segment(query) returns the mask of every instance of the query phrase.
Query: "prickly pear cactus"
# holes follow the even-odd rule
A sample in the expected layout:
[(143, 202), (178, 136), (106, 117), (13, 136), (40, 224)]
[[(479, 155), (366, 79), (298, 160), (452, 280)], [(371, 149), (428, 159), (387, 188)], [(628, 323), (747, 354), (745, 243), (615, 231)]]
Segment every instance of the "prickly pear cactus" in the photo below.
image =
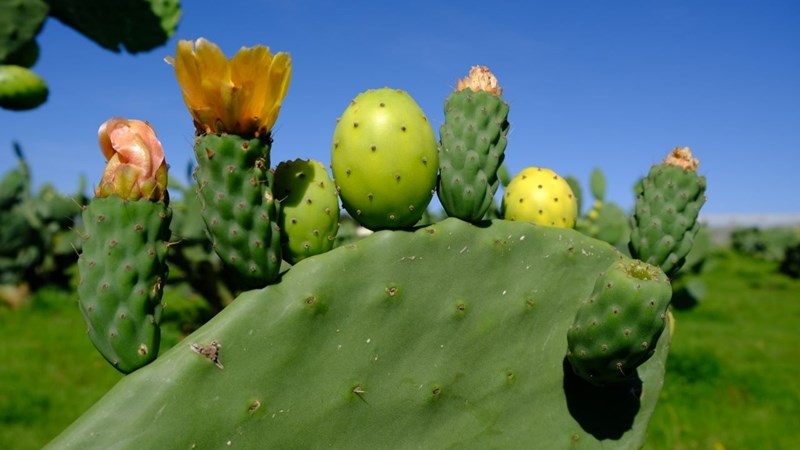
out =
[(568, 358), (577, 374), (591, 383), (601, 385), (628, 380), (636, 375), (636, 369), (654, 354), (657, 342), (667, 323), (667, 310), (672, 294), (670, 281), (660, 269), (637, 260), (621, 260), (615, 262), (598, 277), (591, 294), (579, 308), (574, 321), (567, 334), (568, 346)]
[(357, 95), (340, 118), (334, 131), (331, 159), (332, 172), (344, 206), (348, 213), (364, 226), (371, 229), (397, 229), (411, 226), (419, 221), (431, 200), (435, 189), (438, 170), (438, 156), (435, 136), (427, 117), (408, 93), (397, 89), (383, 88), (370, 90)]
[(283, 259), (292, 264), (308, 257), (325, 252), (333, 248), (338, 230), (339, 212), (338, 195), (334, 184), (325, 167), (318, 161), (297, 159), (278, 164), (274, 174), (275, 187), (274, 193), (280, 204), (280, 216), (278, 222), (280, 231)]
[(572, 230), (499, 220), (477, 227), (454, 218), (414, 231), (381, 231), (354, 243), (301, 261), (270, 287), (244, 293), (208, 323), (150, 365), (124, 378), (103, 398), (47, 447), (51, 448), (399, 448), (640, 448), (662, 384), (668, 339), (660, 339), (652, 358), (640, 366), (632, 379), (599, 388), (575, 375), (566, 355), (568, 330), (583, 300), (590, 296), (597, 279), (612, 263), (626, 260), (613, 247)]
[(503, 161), (509, 127), (508, 117), (509, 106), (500, 96), (502, 91), (495, 77), (486, 67), (476, 66), (471, 69), (468, 77), (459, 81), (456, 91), (450, 94), (445, 103), (445, 120), (440, 129), (440, 150), (439, 154), (440, 176), (437, 192), (438, 197), (447, 215), (471, 222), (477, 222), (483, 218), (493, 204), (494, 197), (500, 182), (497, 173)]
[(502, 210), (504, 218), (508, 220), (523, 220), (542, 225), (566, 228), (574, 228), (577, 217), (577, 200), (566, 180), (549, 169), (537, 167), (529, 167), (524, 169), (512, 179), (503, 195)]
[(632, 218), (629, 248), (632, 256), (659, 267), (671, 278), (679, 271), (692, 247), (695, 236), (701, 224), (697, 221), (700, 209), (705, 201), (706, 178), (697, 173), (699, 162), (693, 158), (689, 147), (680, 148), (676, 147), (663, 162), (653, 166), (646, 177), (636, 186), (637, 195), (634, 214)]

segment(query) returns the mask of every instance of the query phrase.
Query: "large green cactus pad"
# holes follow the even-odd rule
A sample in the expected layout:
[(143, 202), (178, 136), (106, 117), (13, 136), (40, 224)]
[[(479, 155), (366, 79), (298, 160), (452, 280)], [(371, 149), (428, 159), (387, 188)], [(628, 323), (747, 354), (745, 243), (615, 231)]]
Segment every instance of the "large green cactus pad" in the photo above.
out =
[(117, 52), (124, 48), (131, 53), (148, 51), (165, 44), (177, 27), (181, 13), (180, 0), (46, 0), (51, 9), (50, 14), (65, 24), (77, 30), (104, 48)]
[(499, 221), (474, 226), (453, 218), (415, 231), (382, 231), (362, 240), (304, 260), (283, 274), (279, 282), (260, 290), (246, 292), (203, 327), (148, 366), (124, 378), (109, 393), (51, 443), (48, 448), (504, 448), (638, 448), (643, 444), (647, 425), (662, 386), (668, 339), (663, 336), (653, 357), (640, 367), (633, 381), (597, 388), (577, 377), (566, 360), (567, 331), (582, 300), (588, 296), (599, 273), (622, 255), (610, 246), (570, 230)]

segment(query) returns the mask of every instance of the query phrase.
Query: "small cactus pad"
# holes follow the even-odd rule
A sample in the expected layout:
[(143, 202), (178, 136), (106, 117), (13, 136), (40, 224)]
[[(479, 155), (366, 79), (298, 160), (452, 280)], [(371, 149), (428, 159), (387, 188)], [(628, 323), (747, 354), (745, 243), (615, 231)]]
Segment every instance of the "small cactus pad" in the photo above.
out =
[(578, 212), (576, 198), (566, 180), (549, 169), (537, 167), (529, 167), (524, 169), (512, 179), (503, 195), (502, 210), (505, 219), (515, 221), (528, 221), (536, 224), (564, 228), (574, 228)]
[(447, 215), (471, 222), (476, 222), (482, 219), (492, 205), (499, 183), (497, 172), (503, 161), (509, 128), (508, 115), (510, 106), (497, 95), (483, 90), (475, 91), (468, 89), (451, 93), (445, 103), (445, 120), (440, 129), (440, 137), (441, 141), (439, 159), (441, 173), (437, 193), (439, 199)]
[(671, 278), (681, 269), (687, 255), (691, 249), (700, 224), (697, 220), (701, 208), (705, 201), (706, 178), (697, 173), (698, 161), (693, 157), (688, 147), (674, 149), (664, 162), (654, 165), (646, 176), (636, 186), (636, 199), (634, 213), (632, 220), (629, 248), (632, 256), (659, 267)]
[(574, 322), (567, 333), (568, 347), (568, 358), (577, 374), (591, 383), (600, 385), (627, 380), (635, 376), (637, 368), (654, 354), (657, 342), (667, 323), (667, 311), (672, 293), (670, 282), (664, 273), (658, 268), (637, 260), (621, 260), (613, 264), (598, 277), (591, 294), (578, 309)]
[(165, 203), (142, 200), (128, 201), (116, 196), (94, 198), (82, 213), (86, 236), (78, 263), (80, 278), (78, 293), (80, 309), (88, 326), (88, 334), (93, 344), (108, 362), (121, 372), (127, 374), (153, 361), (158, 354), (160, 341), (161, 298), (167, 275), (166, 257), (171, 212)]
[(357, 95), (339, 119), (333, 136), (331, 165), (333, 173), (344, 207), (351, 216), (364, 226), (371, 229), (396, 229), (410, 227), (419, 221), (431, 200), (436, 186), (438, 167), (438, 150), (434, 132), (424, 113), (408, 93), (397, 89), (383, 88), (370, 90)]
[(280, 204), (279, 225), (281, 231), (282, 256), (288, 262), (293, 264), (308, 257), (328, 251), (333, 247), (338, 229), (339, 211), (338, 195), (334, 184), (325, 167), (319, 161), (296, 160), (281, 162), (274, 171), (274, 195)]
[(302, 261), (265, 289), (245, 292), (214, 318), (147, 367), (124, 378), (95, 405), (51, 443), (48, 448), (479, 448), (641, 448), (662, 384), (668, 339), (661, 338), (654, 356), (638, 369), (636, 378), (600, 388), (576, 376), (565, 357), (568, 330), (583, 299), (590, 297), (597, 275), (623, 256), (610, 246), (571, 230), (507, 221), (486, 222), (479, 227), (453, 218), (413, 231), (380, 231), (363, 239)]
[(269, 171), (270, 163), (269, 154), (271, 142), (268, 137), (247, 139), (234, 135), (205, 134), (197, 137), (193, 150), (198, 163), (194, 173), (201, 205), (201, 213), (207, 228), (213, 248), (220, 258), (236, 275), (236, 282), (242, 290), (263, 287), (277, 278), (281, 262), (280, 232), (277, 224), (278, 216), (276, 204), (272, 191), (272, 176)]

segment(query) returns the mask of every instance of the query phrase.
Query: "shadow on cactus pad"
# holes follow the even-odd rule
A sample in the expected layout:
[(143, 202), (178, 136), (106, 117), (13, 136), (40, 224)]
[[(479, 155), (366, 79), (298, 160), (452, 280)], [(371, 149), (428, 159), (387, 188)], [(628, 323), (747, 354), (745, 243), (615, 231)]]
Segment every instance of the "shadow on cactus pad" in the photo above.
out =
[(563, 362), (564, 374), (564, 382), (563, 386), (569, 412), (575, 421), (579, 423), (584, 430), (598, 440), (612, 439), (616, 440), (622, 437), (624, 433), (632, 428), (634, 420), (640, 409), (640, 398), (643, 388), (642, 380), (637, 376), (625, 381), (605, 386), (597, 386), (577, 376), (566, 357)]

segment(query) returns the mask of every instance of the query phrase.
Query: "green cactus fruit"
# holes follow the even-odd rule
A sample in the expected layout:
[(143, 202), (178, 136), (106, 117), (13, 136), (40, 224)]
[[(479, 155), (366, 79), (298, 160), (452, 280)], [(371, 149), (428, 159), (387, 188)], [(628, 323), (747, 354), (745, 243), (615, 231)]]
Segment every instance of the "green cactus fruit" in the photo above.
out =
[(379, 231), (365, 238), (302, 261), (268, 288), (246, 292), (184, 341), (163, 354), (154, 363), (126, 377), (46, 448), (127, 448), (504, 448), (641, 448), (662, 384), (669, 337), (660, 338), (655, 355), (638, 369), (638, 379), (599, 388), (575, 376), (566, 358), (567, 332), (583, 299), (590, 295), (597, 275), (621, 256), (613, 247), (570, 230), (500, 220), (479, 227), (451, 218), (414, 231)]
[(297, 160), (281, 162), (275, 170), (274, 177), (275, 184), (274, 193), (280, 204), (279, 227), (280, 227), (283, 258), (289, 263), (294, 264), (305, 258), (328, 251), (333, 247), (338, 229), (339, 213), (338, 195), (334, 184), (323, 164), (317, 161)]
[(689, 147), (680, 148), (676, 147), (664, 162), (654, 165), (646, 176), (636, 185), (637, 193), (634, 212), (631, 222), (631, 235), (629, 247), (632, 256), (653, 265), (659, 266), (670, 278), (679, 271), (692, 247), (695, 236), (701, 225), (697, 220), (701, 208), (705, 201), (706, 178), (697, 174), (698, 160), (692, 157)]
[(667, 323), (667, 311), (672, 295), (671, 285), (665, 274), (658, 268), (637, 260), (622, 260), (615, 262), (598, 277), (591, 294), (578, 309), (574, 322), (567, 332), (568, 349), (567, 356), (576, 374), (593, 384), (602, 385), (628, 380), (636, 375), (636, 369), (654, 354), (657, 342)]
[(445, 103), (445, 120), (440, 129), (440, 147), (439, 156), (440, 176), (437, 195), (447, 215), (473, 223), (483, 219), (492, 205), (499, 183), (498, 170), (503, 162), (509, 128), (508, 116), (509, 106), (500, 96), (500, 90), (493, 75), (484, 67), (473, 67), (469, 77), (493, 79), (495, 83), (488, 83), (473, 90), (469, 85), (459, 81), (459, 89), (450, 94)]
[(410, 227), (418, 222), (431, 200), (435, 189), (438, 170), (438, 156), (436, 139), (433, 130), (424, 113), (408, 93), (399, 89), (381, 88), (366, 91), (355, 97), (338, 121), (333, 137), (331, 167), (344, 206), (348, 213), (368, 229), (396, 229)]
[(106, 360), (122, 373), (130, 373), (153, 361), (158, 355), (160, 340), (161, 298), (167, 275), (166, 259), (171, 212), (166, 202), (154, 202), (146, 200), (125, 200), (117, 196), (94, 198), (83, 211), (83, 224), (86, 232), (82, 252), (78, 260), (79, 278), (78, 293), (80, 309), (88, 325), (88, 334), (93, 344)]
[(279, 273), (281, 261), (280, 231), (277, 224), (278, 216), (277, 206), (272, 191), (272, 175), (269, 170), (270, 164), (269, 154), (271, 143), (268, 137), (248, 139), (233, 135), (204, 134), (196, 137), (194, 152), (198, 163), (194, 172), (198, 195), (201, 201), (201, 211), (213, 248), (223, 262), (232, 269), (239, 287), (243, 290), (263, 287), (276, 279)]
[(0, 108), (19, 111), (33, 109), (39, 106), (47, 100), (49, 91), (46, 82), (39, 76), (31, 70), (21, 66), (11, 65), (0, 65)]
[(519, 221), (527, 221), (542, 225), (564, 228), (574, 228), (577, 217), (577, 200), (566, 180), (549, 169), (537, 167), (529, 167), (524, 169), (512, 179), (504, 193), (502, 205), (503, 216), (506, 220)]

